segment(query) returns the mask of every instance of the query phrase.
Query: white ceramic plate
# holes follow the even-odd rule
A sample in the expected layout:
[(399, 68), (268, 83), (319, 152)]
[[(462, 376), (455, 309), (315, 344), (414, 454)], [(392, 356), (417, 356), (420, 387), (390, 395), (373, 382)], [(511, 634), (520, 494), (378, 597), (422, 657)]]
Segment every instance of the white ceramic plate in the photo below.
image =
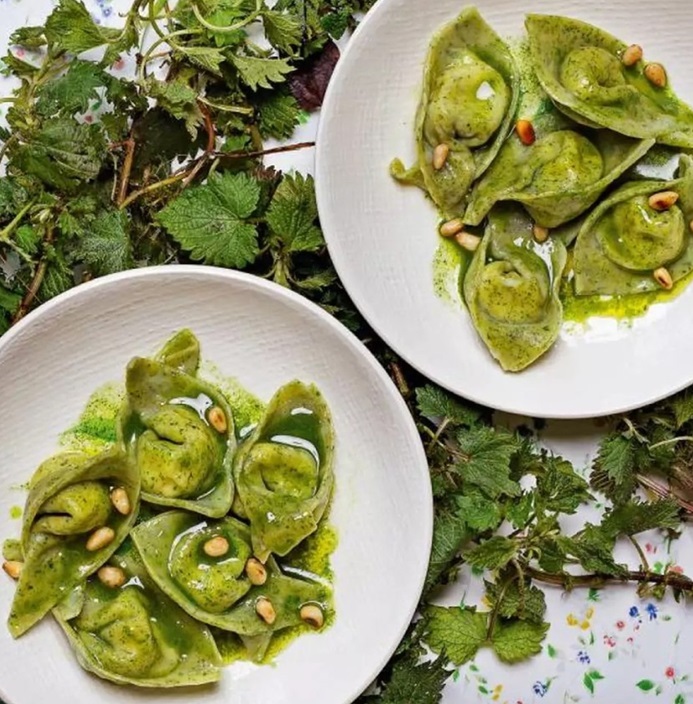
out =
[(325, 632), (300, 638), (278, 657), (275, 666), (258, 667), (242, 662), (225, 669), (220, 686), (198, 690), (145, 692), (110, 685), (81, 671), (59, 627), (49, 618), (16, 642), (4, 626), (14, 589), (12, 581), (0, 573), (0, 698), (11, 704), (80, 704), (167, 703), (186, 700), (209, 704), (341, 704), (350, 702), (367, 686), (391, 656), (413, 614), (422, 587), (431, 545), (432, 501), (426, 461), (417, 430), (402, 399), (380, 365), (358, 341), (328, 314), (296, 294), (252, 276), (207, 267), (173, 266), (126, 272), (83, 285), (42, 306), (0, 340), (0, 443), (0, 538), (17, 536), (21, 522), (10, 518), (11, 507), (23, 503), (26, 494), (18, 487), (57, 446), (59, 434), (74, 423), (92, 391), (106, 382), (121, 380), (126, 363), (133, 355), (154, 352), (165, 338), (181, 327), (190, 327), (200, 338), (204, 357), (216, 363), (223, 374), (233, 376), (262, 399), (268, 399), (279, 386), (295, 377), (318, 384), (333, 412), (337, 441), (336, 468), (337, 487), (331, 518), (339, 533), (339, 545), (334, 555), (336, 624)]
[[(693, 381), (693, 287), (672, 303), (656, 306), (630, 327), (606, 320), (577, 333), (564, 332), (552, 351), (531, 368), (515, 375), (503, 372), (480, 342), (462, 305), (446, 303), (434, 294), (432, 264), (438, 242), (436, 210), (418, 189), (400, 187), (388, 174), (388, 163), (397, 155), (407, 163), (414, 162), (414, 117), (419, 98), (424, 59), (431, 36), (440, 25), (458, 15), (464, 5), (456, 0), (380, 0), (351, 41), (333, 76), (319, 127), (316, 178), (321, 221), (338, 274), (361, 312), (385, 341), (422, 373), (454, 392), (489, 406), (531, 416), (566, 418), (598, 416), (637, 407), (682, 389)], [(476, 0), (481, 13), (501, 36), (520, 36), (526, 12), (559, 13), (592, 22), (628, 42), (643, 44), (648, 58), (663, 62), (679, 95), (693, 104), (693, 44), (689, 38), (693, 20), (693, 4), (688, 0), (523, 0)]]

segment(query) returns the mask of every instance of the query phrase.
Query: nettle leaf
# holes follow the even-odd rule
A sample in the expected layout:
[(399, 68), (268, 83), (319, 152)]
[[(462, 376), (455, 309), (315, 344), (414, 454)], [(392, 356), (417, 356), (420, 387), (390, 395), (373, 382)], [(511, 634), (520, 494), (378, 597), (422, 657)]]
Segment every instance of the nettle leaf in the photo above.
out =
[(31, 225), (26, 224), (18, 227), (14, 234), (14, 240), (17, 246), (24, 252), (29, 255), (34, 255), (38, 253), (39, 247), (42, 240), (42, 234)]
[(620, 433), (612, 433), (601, 442), (598, 454), (593, 464), (593, 472), (591, 476), (591, 482), (595, 489), (602, 491), (614, 502), (620, 502), (628, 499), (635, 490), (636, 452), (634, 441), (625, 437)]
[(72, 288), (75, 284), (73, 271), (67, 262), (63, 253), (53, 248), (46, 253), (47, 268), (38, 296), (41, 301), (44, 301), (54, 297)]
[(480, 417), (480, 411), (448, 393), (439, 387), (429, 384), (416, 390), (417, 407), (420, 413), (430, 420), (439, 421), (446, 421), (455, 425), (471, 426), (476, 424)]
[(426, 624), (424, 640), (433, 651), (438, 654), (442, 653), (453, 663), (459, 666), (473, 659), (480, 648), (486, 643), (488, 626), (488, 613), (481, 613), (472, 608), (428, 606), (424, 613)]
[(262, 15), (263, 22), (266, 36), (269, 42), (279, 51), (289, 54), (293, 53), (293, 49), (301, 45), (303, 30), (303, 26), (297, 17), (287, 13), (283, 13), (272, 10), (265, 10)]
[(67, 71), (56, 79), (41, 86), (37, 92), (38, 98), (36, 105), (36, 109), (39, 114), (45, 116), (61, 115), (70, 116), (87, 111), (91, 101), (98, 100), (99, 95), (96, 89), (104, 86), (107, 82), (104, 71), (92, 62), (75, 60), (70, 65)]
[(566, 554), (577, 559), (586, 571), (616, 576), (624, 575), (625, 571), (624, 567), (616, 563), (613, 557), (614, 541), (612, 537), (598, 527), (588, 523), (582, 531), (576, 536), (571, 537), (563, 536), (556, 536), (555, 540), (560, 549)]
[(518, 547), (516, 541), (503, 536), (494, 536), (481, 543), (477, 546), (465, 552), (464, 557), (469, 564), (475, 567), (493, 570), (498, 569), (504, 566), (517, 556), (518, 552)]
[(0, 309), (8, 314), (13, 315), (17, 310), (23, 297), (18, 293), (9, 289), (2, 284), (0, 284)]
[(93, 273), (100, 276), (124, 270), (132, 266), (131, 240), (129, 235), (130, 225), (126, 212), (118, 211), (111, 211), (100, 214), (85, 230), (85, 234), (81, 237), (76, 252), (76, 256), (84, 261), (90, 268)]
[(220, 49), (209, 47), (193, 47), (177, 46), (175, 51), (182, 54), (189, 59), (192, 63), (217, 76), (222, 76), (221, 65), (226, 59), (224, 52)]
[(198, 94), (184, 80), (162, 81), (149, 77), (147, 84), (152, 98), (156, 99), (159, 107), (175, 118), (184, 122), (188, 131), (194, 139), (197, 134), (197, 128), (203, 121), (203, 116), (198, 103)]
[(515, 620), (509, 621), (499, 620), (494, 629), (491, 644), (499, 659), (507, 663), (515, 663), (529, 658), (540, 653), (542, 649), (542, 643), (549, 629), (549, 624), (543, 621), (538, 623), (524, 620)]
[(28, 193), (24, 187), (15, 179), (11, 177), (4, 177), (0, 179), (0, 219), (14, 217), (17, 213), (28, 201)]
[(277, 90), (265, 94), (257, 101), (258, 120), (261, 133), (266, 137), (272, 137), (276, 139), (288, 139), (293, 133), (300, 120), (301, 111), (296, 100), (292, 95)]
[(690, 421), (693, 417), (693, 392), (689, 389), (678, 394), (667, 402), (671, 407), (675, 420), (677, 430)]
[(45, 27), (45, 35), (50, 44), (72, 53), (78, 54), (103, 45), (118, 38), (120, 34), (119, 30), (104, 27), (96, 24), (88, 10), (80, 0), (61, 0), (48, 18)]
[(318, 215), (313, 177), (295, 174), (284, 176), (273, 197), (266, 215), (266, 220), (276, 239), (280, 241), (284, 249), (289, 252), (316, 251), (325, 245), (322, 233), (317, 224)]
[(465, 457), (455, 466), (465, 481), (478, 487), (491, 498), (497, 498), (502, 495), (519, 496), (521, 492), (519, 483), (510, 478), (510, 461), (518, 446), (517, 440), (511, 433), (486, 426), (481, 426), (459, 431), (457, 437), (461, 451)]
[(559, 457), (553, 456), (546, 456), (542, 464), (543, 471), (537, 478), (537, 497), (536, 502), (537, 508), (562, 513), (573, 514), (581, 504), (588, 502), (592, 497), (588, 490), (588, 484), (574, 469), (571, 463)]
[(546, 605), (544, 592), (535, 586), (522, 582), (518, 579), (510, 577), (508, 582), (508, 575), (503, 575), (495, 582), (485, 582), (486, 590), (486, 596), (492, 608), (496, 608), (496, 602), (500, 596), (501, 602), (497, 610), (498, 615), (504, 618), (516, 618), (539, 623), (543, 621), (543, 617), (546, 611)]
[(632, 535), (654, 529), (673, 530), (681, 529), (680, 508), (674, 499), (664, 499), (651, 502), (642, 502), (636, 498), (627, 503), (620, 505), (609, 510), (602, 521), (601, 529), (609, 535), (615, 538), (619, 535)]
[(18, 28), (10, 35), (9, 44), (19, 46), (31, 50), (36, 50), (46, 45), (45, 30), (44, 26), (27, 26)]
[(254, 91), (261, 87), (270, 88), (272, 83), (280, 83), (286, 81), (286, 75), (294, 70), (287, 60), (283, 59), (260, 58), (236, 55), (233, 55), (231, 59), (238, 72), (241, 79), (244, 83)]
[(497, 528), (500, 524), (502, 520), (502, 514), (498, 502), (490, 499), (478, 492), (472, 490), (467, 494), (463, 494), (455, 498), (460, 514), (463, 518), (467, 526), (474, 531), (481, 532)]
[(438, 510), (435, 515), (432, 547), (428, 570), (425, 582), (425, 591), (428, 592), (440, 582), (446, 581), (446, 575), (463, 545), (468, 541), (471, 535), (461, 511)]
[(528, 521), (532, 513), (534, 507), (535, 493), (533, 491), (523, 493), (519, 498), (509, 503), (506, 509), (506, 519), (511, 522), (515, 528), (524, 528)]
[(408, 655), (396, 660), (392, 670), (392, 674), (390, 680), (381, 693), (378, 699), (379, 704), (407, 704), (413, 702), (417, 704), (439, 704), (444, 686), (451, 674), (446, 668), (447, 660), (443, 655), (431, 662), (426, 661), (420, 662), (417, 654)]
[(214, 174), (206, 184), (185, 191), (158, 214), (158, 220), (181, 246), (190, 252), (193, 259), (216, 265), (241, 269), (254, 261), (259, 252), (256, 226), (247, 220), (254, 212), (260, 197), (260, 187), (256, 180), (243, 173), (233, 174)]
[(100, 173), (107, 152), (105, 137), (99, 126), (79, 123), (69, 118), (52, 118), (44, 122), (41, 128), (31, 139), (17, 147), (13, 153), (13, 167), (36, 177), (48, 185), (71, 192), (87, 181), (94, 180)]

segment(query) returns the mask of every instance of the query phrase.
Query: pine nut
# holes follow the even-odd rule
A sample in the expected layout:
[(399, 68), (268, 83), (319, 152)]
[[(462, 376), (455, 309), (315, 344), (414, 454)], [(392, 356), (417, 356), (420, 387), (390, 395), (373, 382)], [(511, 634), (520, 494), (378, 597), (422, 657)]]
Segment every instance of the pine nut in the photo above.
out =
[(211, 557), (221, 557), (227, 554), (230, 546), (228, 540), (222, 536), (216, 536), (205, 542), (203, 549), (205, 554)]
[(260, 586), (265, 584), (267, 580), (267, 571), (264, 565), (260, 561), (255, 558), (251, 558), (246, 562), (245, 571), (250, 583), (256, 586)]
[(664, 267), (660, 267), (653, 272), (653, 275), (658, 284), (664, 289), (669, 290), (673, 287), (673, 281), (670, 272)]
[(455, 236), (457, 243), (467, 251), (474, 252), (478, 248), (481, 238), (472, 234), (463, 231), (459, 233)]
[(659, 211), (663, 211), (668, 209), (677, 202), (679, 198), (679, 194), (674, 191), (664, 191), (652, 195), (648, 200), (649, 206), (655, 210)]
[(432, 163), (434, 169), (438, 170), (442, 169), (446, 162), (450, 151), (449, 145), (442, 143), (435, 147), (433, 152)]
[(125, 583), (126, 579), (125, 572), (120, 568), (112, 566), (104, 566), (98, 570), (97, 575), (100, 581), (106, 586), (112, 588), (119, 588)]
[(318, 629), (322, 628), (324, 621), (324, 616), (321, 608), (314, 604), (306, 604), (300, 608), (300, 615), (301, 619), (313, 628)]
[(227, 431), (228, 426), (225, 414), (219, 406), (213, 406), (208, 413), (208, 421), (216, 431), (223, 434)]
[(94, 552), (106, 547), (115, 539), (115, 533), (112, 528), (104, 526), (98, 529), (93, 533), (91, 534), (86, 543), (87, 551)]
[(652, 63), (647, 65), (644, 71), (645, 76), (655, 87), (664, 88), (667, 84), (667, 75), (663, 66), (658, 63)]
[(116, 487), (111, 493), (110, 497), (112, 503), (118, 512), (123, 515), (129, 515), (131, 512), (131, 503), (127, 491), (121, 487)]
[(643, 58), (643, 52), (642, 47), (636, 44), (628, 46), (625, 50), (622, 55), (622, 62), (626, 67), (630, 67), (634, 65)]
[(276, 619), (276, 612), (271, 602), (266, 597), (260, 597), (255, 604), (256, 612), (260, 618), (265, 621), (268, 625), (272, 625)]
[(534, 224), (533, 229), (533, 236), (536, 242), (541, 243), (545, 243), (549, 236), (549, 230), (546, 228), (536, 224)]
[(441, 225), (439, 231), (442, 237), (449, 237), (453, 236), (462, 231), (463, 227), (462, 221), (458, 218), (454, 219), (446, 222)]
[(2, 567), (2, 568), (6, 573), (9, 576), (13, 579), (18, 580), (22, 571), (24, 566), (24, 562), (14, 561), (4, 561)]
[(515, 128), (517, 134), (522, 143), (528, 146), (532, 145), (536, 140), (536, 136), (534, 128), (531, 122), (525, 119), (522, 119), (517, 121)]

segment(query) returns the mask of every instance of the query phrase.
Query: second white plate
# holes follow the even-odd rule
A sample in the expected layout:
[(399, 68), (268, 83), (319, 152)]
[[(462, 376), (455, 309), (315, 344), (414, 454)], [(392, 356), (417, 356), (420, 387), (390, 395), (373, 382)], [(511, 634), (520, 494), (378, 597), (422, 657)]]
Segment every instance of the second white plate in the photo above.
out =
[[(323, 111), (318, 140), (316, 184), (322, 224), (337, 271), (352, 298), (374, 329), (403, 357), (425, 375), (458, 394), (488, 406), (531, 416), (563, 418), (594, 417), (645, 405), (689, 385), (693, 379), (693, 288), (674, 301), (656, 306), (631, 325), (604, 320), (582, 332), (563, 335), (551, 351), (535, 365), (519, 374), (504, 373), (480, 342), (460, 301), (455, 306), (438, 298), (434, 291), (432, 265), (439, 239), (436, 233), (437, 212), (418, 189), (400, 187), (388, 174), (388, 164), (396, 155), (410, 164), (414, 158), (414, 122), (426, 50), (435, 30), (462, 10), (458, 0), (380, 0), (351, 41), (334, 74)], [(611, 2), (563, 0), (477, 0), (478, 9), (501, 36), (520, 36), (526, 12), (560, 13), (594, 23), (628, 42), (643, 44), (648, 56), (665, 64), (674, 87), (683, 99), (693, 103), (693, 74), (686, 69), (693, 63), (693, 45), (686, 37), (693, 20), (693, 5), (687, 0), (667, 0), (654, 4), (646, 0), (615, 0)]]

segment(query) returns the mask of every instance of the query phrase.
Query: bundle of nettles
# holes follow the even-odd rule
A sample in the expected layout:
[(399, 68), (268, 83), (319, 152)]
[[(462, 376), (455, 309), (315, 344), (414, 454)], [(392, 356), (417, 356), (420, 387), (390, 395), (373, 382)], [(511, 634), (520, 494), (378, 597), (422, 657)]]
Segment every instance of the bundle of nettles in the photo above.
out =
[(568, 286), (576, 297), (630, 296), (672, 288), (693, 272), (693, 110), (675, 96), (663, 65), (644, 60), (641, 46), (627, 45), (595, 26), (561, 16), (529, 15), (526, 20), (527, 41), (511, 49), (482, 18), (476, 9), (470, 7), (433, 37), (426, 60), (423, 91), (416, 119), (417, 162), (408, 170), (396, 159), (390, 169), (396, 179), (423, 188), (442, 214), (441, 236), (455, 238), (463, 253), (461, 293), (476, 330), (493, 357), (508, 371), (521, 371), (541, 357), (556, 341), (563, 321), (562, 286)]
[(332, 495), (334, 440), (330, 411), (316, 387), (294, 380), (279, 389), (256, 424), (240, 429), (224, 392), (199, 377), (200, 347), (194, 334), (184, 329), (170, 339), (156, 356), (132, 358), (125, 373), (125, 400), (116, 421), (118, 439), (99, 452), (64, 451), (43, 462), (29, 481), (21, 539), (5, 542), (3, 569), (18, 582), (7, 625), (14, 637), (22, 636), (50, 612), (62, 627), (83, 668), (113, 682), (146, 687), (168, 687), (198, 685), (218, 681), (223, 663), (218, 644), (226, 652), (234, 641), (241, 656), (262, 663), (275, 637), (299, 626), (321, 630), (333, 613), (330, 582), (301, 568), (301, 550), (324, 519)]
[[(540, 651), (548, 628), (543, 589), (605, 588), (631, 581), (643, 597), (658, 598), (670, 593), (681, 599), (693, 593), (693, 580), (666, 566), (662, 572), (648, 564), (638, 533), (655, 528), (674, 538), (693, 511), (693, 396), (687, 391), (650, 408), (611, 420), (587, 483), (578, 467), (537, 447), (533, 427), (510, 431), (494, 425), (492, 411), (464, 403), (425, 381), (383, 344), (361, 318), (334, 275), (318, 225), (312, 178), (275, 172), (262, 164), (268, 138), (288, 139), (308, 110), (317, 108), (338, 53), (331, 40), (356, 23), (353, 14), (373, 3), (348, 0), (281, 0), (275, 7), (225, 0), (197, 2), (198, 9), (218, 13), (215, 24), (242, 24), (231, 32), (212, 31), (193, 15), (172, 14), (166, 2), (137, 2), (118, 31), (95, 24), (79, 2), (59, 0), (47, 26), (17, 31), (4, 70), (22, 81), (18, 94), (9, 97), (9, 128), (0, 130), (0, 151), (7, 173), (0, 182), (0, 334), (34, 307), (81, 281), (130, 267), (192, 260), (249, 271), (289, 287), (319, 303), (352, 329), (376, 355), (408, 404), (427, 449), (435, 502), (433, 550), (419, 612), (396, 653), (359, 704), (437, 704), (455, 667), (474, 659), (480, 648), (491, 647), (506, 662), (524, 661)], [(179, 35), (150, 54), (168, 73), (154, 79), (146, 66), (136, 80), (125, 80), (104, 69), (131, 47), (138, 47), (153, 21), (164, 35), (185, 28), (198, 32)], [(483, 573), (486, 589), (485, 603), (444, 609), (431, 605), (439, 590), (470, 564)], [(607, 508), (603, 519), (569, 535), (562, 528), (562, 518), (593, 502), (596, 492)], [(632, 566), (614, 560), (613, 546), (624, 539), (633, 545)], [(110, 91), (92, 127), (85, 127), (79, 115)], [(261, 50), (247, 32), (262, 23), (273, 50)], [(249, 66), (265, 75), (253, 88)], [(172, 204), (170, 220), (166, 225), (158, 215)], [(186, 212), (195, 214), (195, 227), (186, 228)], [(307, 148), (311, 145), (289, 143), (276, 149)], [(109, 52), (105, 60), (83, 51)], [(5, 559), (22, 559), (16, 548)], [(425, 644), (440, 654), (432, 661)], [(91, 134), (101, 150), (89, 147)], [(280, 64), (290, 71), (269, 72)], [(214, 149), (199, 154), (213, 139)]]

